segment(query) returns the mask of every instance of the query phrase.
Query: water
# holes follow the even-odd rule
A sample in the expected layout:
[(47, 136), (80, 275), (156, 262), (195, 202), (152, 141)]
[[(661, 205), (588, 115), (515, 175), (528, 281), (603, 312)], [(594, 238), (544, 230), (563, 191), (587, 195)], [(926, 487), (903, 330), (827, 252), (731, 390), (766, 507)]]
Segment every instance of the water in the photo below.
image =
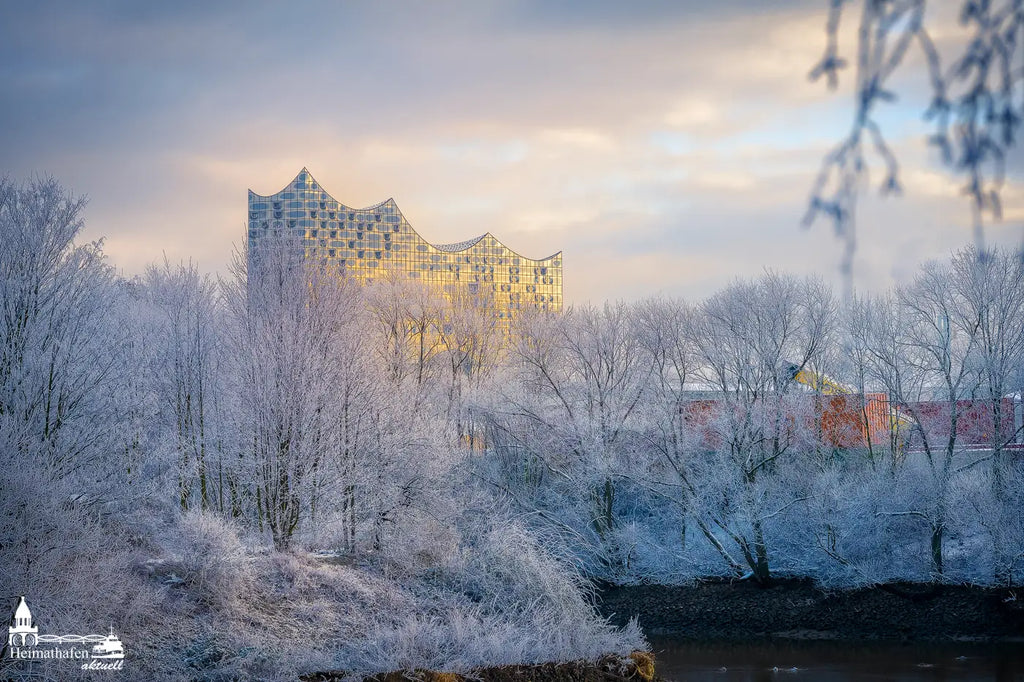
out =
[(651, 644), (657, 658), (659, 675), (674, 682), (758, 682), (803, 681), (826, 682), (1024, 682), (1024, 643), (979, 644), (973, 643), (923, 644), (781, 641), (750, 643), (700, 643), (679, 641), (668, 637), (650, 637)]

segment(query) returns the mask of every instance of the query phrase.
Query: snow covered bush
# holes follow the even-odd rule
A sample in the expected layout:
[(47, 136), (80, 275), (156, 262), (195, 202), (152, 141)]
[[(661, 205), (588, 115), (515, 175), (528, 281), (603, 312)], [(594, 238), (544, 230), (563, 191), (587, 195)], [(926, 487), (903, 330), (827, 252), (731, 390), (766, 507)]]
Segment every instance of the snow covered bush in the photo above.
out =
[(180, 571), (178, 576), (189, 588), (191, 596), (201, 602), (213, 606), (224, 612), (243, 612), (246, 607), (245, 601), (256, 583), (255, 560), (252, 547), (245, 544), (239, 536), (239, 530), (234, 523), (214, 513), (191, 511), (184, 514), (175, 527), (177, 537), (173, 540), (171, 564), (166, 567)]
[(402, 668), (421, 668), (464, 672), (479, 666), (523, 664), (570, 660), (595, 660), (606, 653), (625, 653), (648, 646), (635, 623), (623, 631), (609, 625), (593, 609), (589, 584), (578, 572), (547, 552), (532, 533), (518, 523), (510, 520), (503, 522), (485, 522), (469, 538), (456, 557), (439, 569), (425, 572), (407, 583), (407, 588), (418, 596), (420, 612), (395, 624), (379, 625), (354, 654), (353, 665), (360, 669), (384, 670)]

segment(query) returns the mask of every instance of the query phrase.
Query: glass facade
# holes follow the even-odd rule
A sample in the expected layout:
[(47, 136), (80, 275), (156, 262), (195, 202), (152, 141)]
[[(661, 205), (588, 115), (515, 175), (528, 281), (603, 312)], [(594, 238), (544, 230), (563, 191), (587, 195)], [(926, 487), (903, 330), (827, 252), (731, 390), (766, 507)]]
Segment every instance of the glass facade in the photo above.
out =
[(509, 319), (518, 310), (530, 307), (554, 311), (562, 310), (562, 252), (540, 260), (528, 259), (509, 249), (489, 233), (460, 243), (435, 245), (427, 242), (413, 229), (392, 199), (368, 208), (356, 209), (341, 204), (319, 186), (307, 170), (303, 169), (292, 182), (276, 194), (264, 196), (248, 191), (248, 241), (252, 251), (258, 250), (261, 239), (286, 236), (295, 239), (305, 258), (324, 258), (337, 262), (349, 276), (367, 284), (391, 270), (434, 287), (450, 296), (476, 296), (493, 307), (499, 317)]

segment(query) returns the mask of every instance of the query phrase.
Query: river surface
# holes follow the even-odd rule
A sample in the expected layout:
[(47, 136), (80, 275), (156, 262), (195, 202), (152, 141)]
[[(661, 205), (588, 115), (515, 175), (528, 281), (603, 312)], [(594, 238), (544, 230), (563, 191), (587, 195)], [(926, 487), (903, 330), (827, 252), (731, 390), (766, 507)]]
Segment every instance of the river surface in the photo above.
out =
[(824, 682), (1024, 682), (1024, 643), (983, 644), (979, 643), (914, 644), (781, 641), (750, 643), (701, 643), (676, 640), (669, 637), (651, 637), (650, 641), (658, 662), (658, 673), (666, 679), (675, 682), (777, 682), (786, 680)]

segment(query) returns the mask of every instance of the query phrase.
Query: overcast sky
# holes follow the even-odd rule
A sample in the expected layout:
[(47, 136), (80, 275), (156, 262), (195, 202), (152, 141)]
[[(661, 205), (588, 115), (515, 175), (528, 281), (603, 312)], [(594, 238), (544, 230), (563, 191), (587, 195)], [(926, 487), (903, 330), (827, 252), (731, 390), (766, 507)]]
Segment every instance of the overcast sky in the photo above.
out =
[[(165, 254), (172, 260), (192, 259), (209, 272), (222, 272), (244, 234), (247, 188), (266, 195), (280, 190), (304, 165), (337, 200), (359, 208), (393, 197), (415, 228), (431, 242), (456, 242), (490, 231), (510, 247), (533, 258), (564, 249), (566, 301), (570, 303), (667, 293), (698, 299), (734, 278), (770, 269), (819, 274), (836, 283), (841, 248), (826, 222), (800, 229), (809, 189), (824, 154), (849, 127), (852, 115), (850, 90), (831, 91), (805, 77), (824, 48), (825, 0), (610, 2), (256, 2), (225, 4), (189, 0), (176, 2), (2, 3), (0, 17), (0, 172), (18, 180), (50, 173), (77, 194), (88, 195), (86, 238), (103, 238), (112, 264), (129, 276)], [(875, 188), (859, 208), (856, 286), (878, 290), (905, 279), (922, 260), (944, 256), (969, 240), (970, 208), (923, 140), (930, 130), (920, 116), (927, 102), (919, 61), (912, 57), (900, 75), (901, 97), (881, 118), (903, 166), (904, 197), (879, 200)], [(987, 228), (990, 242), (1020, 244), (1024, 191), (1012, 184), (1004, 194), (1007, 221)], [(961, 35), (944, 17), (935, 17), (939, 40), (954, 46)]]

